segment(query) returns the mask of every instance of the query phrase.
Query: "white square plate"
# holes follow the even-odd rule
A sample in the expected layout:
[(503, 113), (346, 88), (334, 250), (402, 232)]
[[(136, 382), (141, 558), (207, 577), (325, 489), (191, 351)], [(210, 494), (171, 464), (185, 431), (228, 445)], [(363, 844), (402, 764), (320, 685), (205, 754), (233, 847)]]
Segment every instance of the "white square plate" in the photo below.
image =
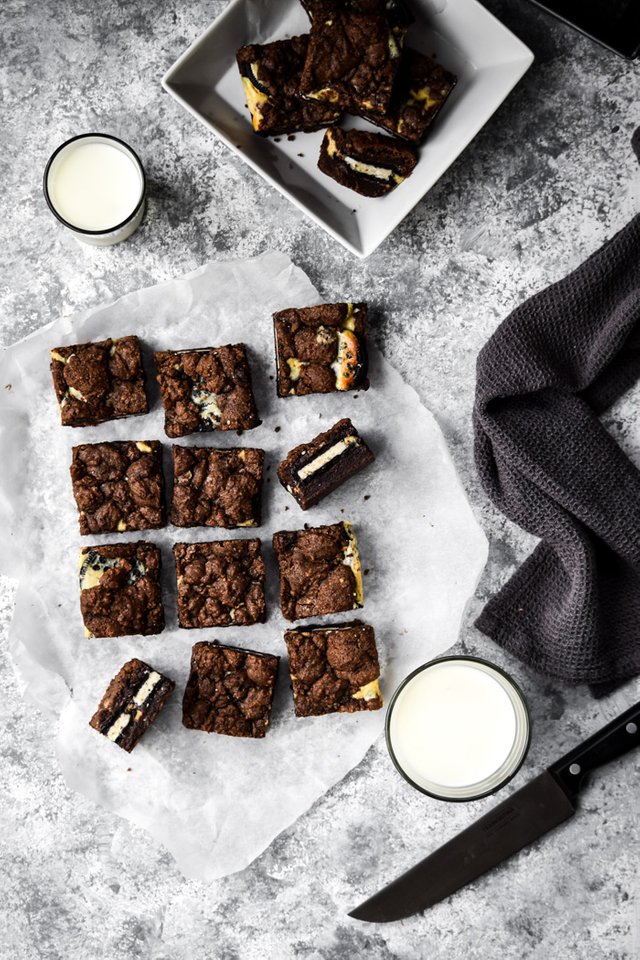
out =
[[(309, 20), (298, 0), (234, 0), (169, 70), (162, 81), (164, 88), (219, 137), (228, 147), (350, 251), (360, 257), (369, 256), (428, 191), (484, 125), (534, 60), (531, 51), (475, 0), (413, 0), (411, 7), (417, 18), (407, 34), (407, 44), (437, 58), (443, 66), (457, 75), (458, 82), (421, 150), (420, 161), (411, 177), (384, 198), (363, 198), (320, 172), (317, 164), (323, 132), (296, 135), (294, 140), (261, 138), (253, 132), (235, 59), (236, 50), (247, 43), (261, 43), (309, 32)], [(347, 125), (375, 129), (365, 121), (347, 117)]]

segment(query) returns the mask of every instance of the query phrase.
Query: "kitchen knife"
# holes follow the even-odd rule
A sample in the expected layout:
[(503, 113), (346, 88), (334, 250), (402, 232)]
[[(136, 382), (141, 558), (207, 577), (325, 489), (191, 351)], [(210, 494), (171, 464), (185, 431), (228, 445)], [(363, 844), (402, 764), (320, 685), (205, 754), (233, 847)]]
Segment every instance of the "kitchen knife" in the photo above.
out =
[(425, 910), (479, 877), (573, 815), (576, 809), (576, 799), (587, 775), (596, 768), (622, 755), (640, 744), (640, 703), (637, 703), (574, 749), (443, 846), (349, 913), (356, 919), (374, 922), (388, 922), (405, 918)]

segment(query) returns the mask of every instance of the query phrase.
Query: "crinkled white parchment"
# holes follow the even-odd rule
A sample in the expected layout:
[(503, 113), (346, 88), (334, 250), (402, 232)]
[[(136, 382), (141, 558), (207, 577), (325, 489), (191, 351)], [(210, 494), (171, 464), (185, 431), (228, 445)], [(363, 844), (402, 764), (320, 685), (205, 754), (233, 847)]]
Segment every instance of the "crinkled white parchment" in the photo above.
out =
[[(0, 361), (0, 530), (0, 569), (20, 582), (9, 644), (28, 698), (58, 721), (57, 750), (63, 775), (70, 787), (146, 829), (170, 850), (184, 874), (205, 880), (243, 869), (284, 829), (359, 762), (383, 728), (384, 712), (295, 719), (282, 636), (285, 624), (277, 606), (277, 573), (269, 539), (275, 530), (352, 519), (360, 540), (366, 600), (360, 616), (375, 627), (382, 668), (382, 688), (387, 699), (404, 675), (455, 642), (465, 606), (486, 559), (487, 543), (470, 510), (437, 424), (413, 391), (375, 349), (371, 349), (371, 390), (357, 394), (278, 399), (275, 392), (271, 313), (279, 309), (322, 302), (306, 275), (281, 253), (268, 253), (250, 261), (212, 262), (188, 276), (127, 295), (114, 303), (69, 319), (59, 319), (7, 350)], [(147, 539), (162, 545), (168, 629), (160, 636), (86, 640), (78, 605), (77, 552), (82, 542), (109, 542), (118, 536), (80, 538), (68, 471), (72, 444), (111, 439), (163, 439), (167, 466), (171, 452), (155, 387), (151, 414), (83, 429), (61, 428), (49, 372), (49, 350), (52, 346), (138, 333), (147, 351), (241, 342), (248, 344), (262, 426), (238, 438), (234, 433), (196, 434), (179, 442), (226, 447), (240, 444), (265, 448), (267, 465), (262, 536), (267, 567), (268, 623), (253, 627), (190, 631), (177, 628), (171, 547), (173, 541), (223, 539), (247, 534), (202, 528), (122, 534), (121, 539)], [(265, 739), (252, 741), (186, 730), (181, 724), (181, 700), (193, 642), (213, 638), (282, 656), (271, 726)], [(275, 477), (277, 463), (293, 445), (307, 440), (348, 414), (376, 453), (376, 463), (304, 514)], [(130, 756), (88, 727), (87, 723), (110, 679), (130, 656), (140, 657), (178, 682), (169, 705)]]

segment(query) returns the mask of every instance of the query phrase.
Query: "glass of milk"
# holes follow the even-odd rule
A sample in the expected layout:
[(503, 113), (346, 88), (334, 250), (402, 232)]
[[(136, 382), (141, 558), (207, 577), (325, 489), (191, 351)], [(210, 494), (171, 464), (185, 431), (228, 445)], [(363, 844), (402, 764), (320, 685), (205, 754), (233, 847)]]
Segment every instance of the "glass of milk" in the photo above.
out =
[(512, 679), (498, 667), (478, 658), (453, 656), (432, 661), (418, 668), (399, 685), (390, 702), (386, 720), (386, 739), (391, 758), (402, 776), (417, 789), (435, 798), (456, 801), (478, 799), (496, 791), (515, 775), (525, 758), (530, 742), (530, 717), (522, 692)]
[(111, 245), (126, 239), (137, 229), (144, 215), (146, 183), (144, 169), (138, 155), (125, 143), (112, 135), (90, 133), (74, 137), (59, 146), (51, 156), (45, 169), (43, 186), (46, 200), (53, 214), (82, 241), (99, 246)]

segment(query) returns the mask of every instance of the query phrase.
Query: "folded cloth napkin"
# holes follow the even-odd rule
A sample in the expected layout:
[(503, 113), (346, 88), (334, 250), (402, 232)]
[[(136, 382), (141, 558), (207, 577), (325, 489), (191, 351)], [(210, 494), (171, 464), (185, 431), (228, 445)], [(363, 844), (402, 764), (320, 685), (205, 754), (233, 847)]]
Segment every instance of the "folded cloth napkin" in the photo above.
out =
[(640, 219), (639, 215), (574, 272), (520, 305), (499, 327), (478, 356), (474, 416), (476, 465), (485, 491), (506, 516), (542, 539), (538, 546), (497, 595), (489, 601), (476, 623), (479, 629), (536, 669), (567, 681), (590, 683), (597, 696), (640, 671), (640, 474), (599, 421), (598, 416), (640, 377)]

